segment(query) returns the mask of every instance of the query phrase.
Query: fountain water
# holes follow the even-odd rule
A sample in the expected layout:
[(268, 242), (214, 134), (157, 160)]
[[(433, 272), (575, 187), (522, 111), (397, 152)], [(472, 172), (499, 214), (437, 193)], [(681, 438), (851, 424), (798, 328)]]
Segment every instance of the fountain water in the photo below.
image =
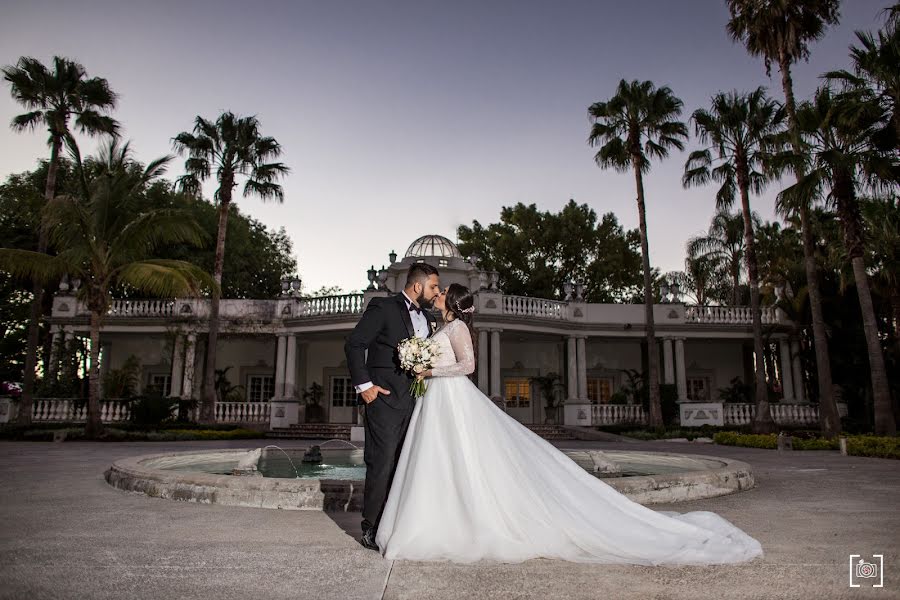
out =
[(275, 448), (281, 451), (285, 456), (288, 460), (295, 472), (297, 479), (301, 478), (300, 474), (287, 452), (278, 446), (269, 444), (262, 449)]

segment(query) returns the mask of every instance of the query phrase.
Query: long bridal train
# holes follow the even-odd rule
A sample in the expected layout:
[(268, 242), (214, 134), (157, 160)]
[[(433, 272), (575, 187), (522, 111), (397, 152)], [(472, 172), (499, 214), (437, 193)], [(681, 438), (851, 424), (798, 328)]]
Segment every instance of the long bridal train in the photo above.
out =
[[(656, 511), (635, 502), (580, 467), (561, 451), (503, 412), (464, 375), (431, 377), (426, 395), (417, 401), (376, 537), (385, 558), (469, 563), (482, 560), (514, 563), (539, 557), (579, 562), (636, 564), (640, 565), (737, 563), (751, 560), (764, 554), (759, 542), (717, 514), (707, 511), (686, 512)], [(472, 342), (466, 327), (453, 320), (434, 337), (443, 347), (441, 363), (468, 362)]]

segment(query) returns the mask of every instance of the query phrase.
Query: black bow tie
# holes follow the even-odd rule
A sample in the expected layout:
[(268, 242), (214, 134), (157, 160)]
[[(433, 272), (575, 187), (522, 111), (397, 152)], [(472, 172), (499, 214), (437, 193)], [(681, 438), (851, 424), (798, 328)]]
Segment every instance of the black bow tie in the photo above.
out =
[(422, 314), (422, 309), (414, 304), (410, 303), (409, 307), (409, 311), (412, 312), (416, 312), (420, 314)]

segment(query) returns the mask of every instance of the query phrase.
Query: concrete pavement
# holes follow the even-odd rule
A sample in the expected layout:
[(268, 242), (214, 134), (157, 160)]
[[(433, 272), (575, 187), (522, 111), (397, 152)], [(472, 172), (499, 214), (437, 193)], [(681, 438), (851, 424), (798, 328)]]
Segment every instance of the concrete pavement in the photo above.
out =
[[(164, 500), (116, 490), (103, 481), (103, 471), (117, 458), (168, 451), (210, 448), (252, 448), (265, 444), (257, 439), (244, 441), (91, 443), (0, 442), (0, 598), (105, 598), (326, 599), (561, 598), (569, 599), (628, 598), (900, 598), (900, 461), (841, 456), (836, 452), (781, 452), (690, 443), (662, 442), (558, 442), (559, 447), (666, 451), (725, 456), (750, 463), (758, 486), (746, 492), (701, 501), (653, 506), (658, 510), (709, 510), (717, 512), (760, 540), (767, 555), (746, 565), (656, 567), (585, 565), (538, 559), (517, 565), (390, 562), (356, 543), (360, 515), (205, 505)], [(848, 588), (849, 554), (880, 554), (885, 560), (884, 589)], [(285, 441), (282, 446), (310, 445), (306, 442)]]

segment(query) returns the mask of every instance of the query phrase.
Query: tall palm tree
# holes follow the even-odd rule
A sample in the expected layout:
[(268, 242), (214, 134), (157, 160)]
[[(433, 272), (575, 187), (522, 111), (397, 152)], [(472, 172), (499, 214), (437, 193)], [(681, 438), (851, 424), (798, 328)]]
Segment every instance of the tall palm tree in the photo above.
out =
[(798, 183), (782, 191), (778, 199), (793, 203), (797, 196), (807, 199), (825, 196), (835, 207), (843, 230), (845, 244), (852, 268), (863, 319), (873, 389), (875, 430), (880, 435), (894, 435), (896, 427), (892, 412), (889, 386), (865, 261), (864, 230), (860, 209), (859, 192), (863, 187), (896, 186), (900, 178), (900, 163), (896, 152), (879, 148), (873, 142), (873, 137), (883, 125), (883, 111), (871, 104), (862, 106), (848, 98), (836, 99), (828, 87), (818, 89), (812, 102), (803, 104), (797, 111), (798, 127), (803, 137), (804, 148), (793, 160), (807, 162), (807, 173)]
[(58, 195), (45, 206), (42, 225), (58, 254), (15, 249), (0, 248), (0, 268), (18, 277), (29, 278), (44, 282), (53, 281), (65, 274), (85, 282), (78, 290), (78, 299), (84, 302), (90, 311), (90, 356), (87, 437), (96, 437), (102, 430), (99, 400), (100, 369), (99, 364), (100, 330), (111, 303), (111, 290), (120, 285), (127, 285), (139, 292), (165, 297), (199, 295), (202, 286), (215, 287), (211, 277), (193, 264), (181, 261), (153, 259), (153, 251), (162, 246), (183, 243), (201, 245), (204, 231), (183, 212), (170, 209), (144, 210), (141, 204), (141, 193), (151, 181), (163, 173), (171, 157), (160, 158), (143, 168), (132, 160), (128, 145), (114, 139), (102, 149), (95, 163), (87, 170), (81, 162), (76, 147), (72, 148), (81, 180), (81, 194), (77, 199)]
[[(714, 215), (706, 235), (692, 238), (688, 241), (687, 247), (688, 255), (692, 257), (705, 257), (717, 265), (718, 269), (728, 274), (732, 281), (731, 290), (731, 304), (735, 306), (739, 305), (740, 278), (745, 252), (744, 221), (741, 213), (732, 214), (726, 210), (720, 210)], [(755, 228), (759, 226), (760, 220), (757, 214), (753, 212), (752, 217)]]
[(646, 336), (648, 353), (650, 426), (663, 425), (659, 389), (659, 361), (653, 313), (654, 297), (649, 257), (643, 177), (649, 171), (652, 158), (665, 159), (672, 148), (683, 150), (688, 134), (686, 125), (678, 119), (682, 111), (683, 104), (666, 85), (657, 89), (651, 81), (637, 81), (627, 82), (623, 79), (618, 84), (615, 95), (607, 101), (595, 102), (587, 110), (594, 122), (588, 140), (590, 146), (601, 146), (594, 159), (601, 168), (613, 168), (620, 172), (633, 171), (636, 187), (643, 269)]
[(756, 412), (752, 424), (756, 433), (768, 433), (775, 430), (775, 424), (770, 414), (765, 370), (760, 305), (759, 279), (750, 198), (751, 192), (760, 194), (767, 182), (767, 177), (760, 170), (770, 138), (777, 133), (783, 119), (783, 110), (766, 96), (765, 89), (761, 87), (752, 92), (741, 95), (737, 92), (719, 93), (713, 97), (711, 111), (697, 109), (691, 118), (695, 126), (696, 133), (706, 148), (692, 152), (686, 162), (683, 183), (685, 187), (707, 184), (712, 181), (722, 184), (716, 194), (717, 209), (728, 210), (739, 195), (742, 209), (745, 255), (749, 282), (755, 359), (755, 396)]
[[(827, 26), (838, 24), (840, 0), (727, 0), (731, 18), (727, 26), (728, 31), (734, 40), (744, 43), (749, 53), (764, 58), (767, 75), (771, 72), (772, 62), (780, 69), (791, 143), (795, 152), (799, 152), (800, 142), (796, 121), (796, 104), (792, 85), (791, 67), (793, 63), (809, 57), (809, 43), (820, 39), (824, 36)], [(819, 280), (819, 269), (815, 256), (815, 246), (809, 214), (810, 207), (803, 202), (794, 208), (800, 220), (807, 283), (817, 367), (820, 408), (820, 424), (823, 435), (833, 437), (840, 433), (840, 421), (836, 403), (832, 391), (832, 375)], [(804, 174), (798, 169), (795, 174), (798, 181)]]
[(880, 107), (884, 114), (885, 127), (877, 132), (877, 139), (884, 145), (900, 150), (900, 70), (897, 66), (900, 62), (900, 28), (897, 23), (900, 18), (900, 3), (890, 8), (888, 22), (885, 28), (876, 34), (860, 31), (854, 32), (860, 45), (850, 47), (850, 55), (853, 65), (853, 73), (846, 70), (831, 71), (825, 74), (825, 78), (842, 83), (845, 87), (843, 93), (853, 97), (855, 101), (862, 103), (871, 103)]
[(868, 253), (873, 257), (874, 283), (882, 289), (885, 297), (889, 298), (893, 316), (893, 334), (898, 347), (898, 358), (900, 358), (900, 203), (896, 197), (881, 199), (870, 199), (861, 204), (861, 212), (866, 226)]
[(218, 205), (219, 213), (213, 277), (217, 284), (211, 296), (208, 339), (203, 381), (203, 396), (200, 413), (200, 422), (211, 423), (215, 421), (215, 363), (219, 327), (219, 309), (228, 217), (233, 191), (238, 184), (237, 177), (244, 177), (243, 196), (257, 195), (264, 200), (273, 199), (283, 201), (283, 189), (276, 181), (290, 170), (280, 162), (269, 162), (280, 157), (282, 148), (274, 138), (261, 135), (256, 116), (238, 117), (230, 112), (223, 112), (214, 123), (197, 115), (193, 131), (180, 133), (173, 140), (177, 150), (188, 155), (185, 164), (186, 174), (179, 179), (182, 190), (199, 195), (202, 182), (209, 178), (214, 168), (218, 185), (214, 198)]
[[(72, 120), (79, 131), (90, 135), (115, 133), (119, 124), (105, 113), (115, 107), (116, 97), (105, 78), (88, 78), (84, 66), (64, 57), (54, 56), (51, 70), (34, 57), (21, 57), (15, 66), (7, 66), (2, 69), (3, 77), (10, 84), (12, 97), (29, 111), (14, 117), (11, 122), (11, 128), (16, 131), (34, 130), (39, 127), (46, 128), (49, 133), (50, 156), (44, 194), (46, 203), (54, 198), (60, 152), (65, 142), (73, 138), (70, 126)], [(26, 358), (21, 405), (17, 422), (27, 426), (31, 421), (39, 331), (43, 300), (43, 285), (35, 281), (32, 285), (31, 310), (27, 336)], [(42, 228), (38, 242), (38, 252), (46, 252), (48, 245), (47, 237)]]

